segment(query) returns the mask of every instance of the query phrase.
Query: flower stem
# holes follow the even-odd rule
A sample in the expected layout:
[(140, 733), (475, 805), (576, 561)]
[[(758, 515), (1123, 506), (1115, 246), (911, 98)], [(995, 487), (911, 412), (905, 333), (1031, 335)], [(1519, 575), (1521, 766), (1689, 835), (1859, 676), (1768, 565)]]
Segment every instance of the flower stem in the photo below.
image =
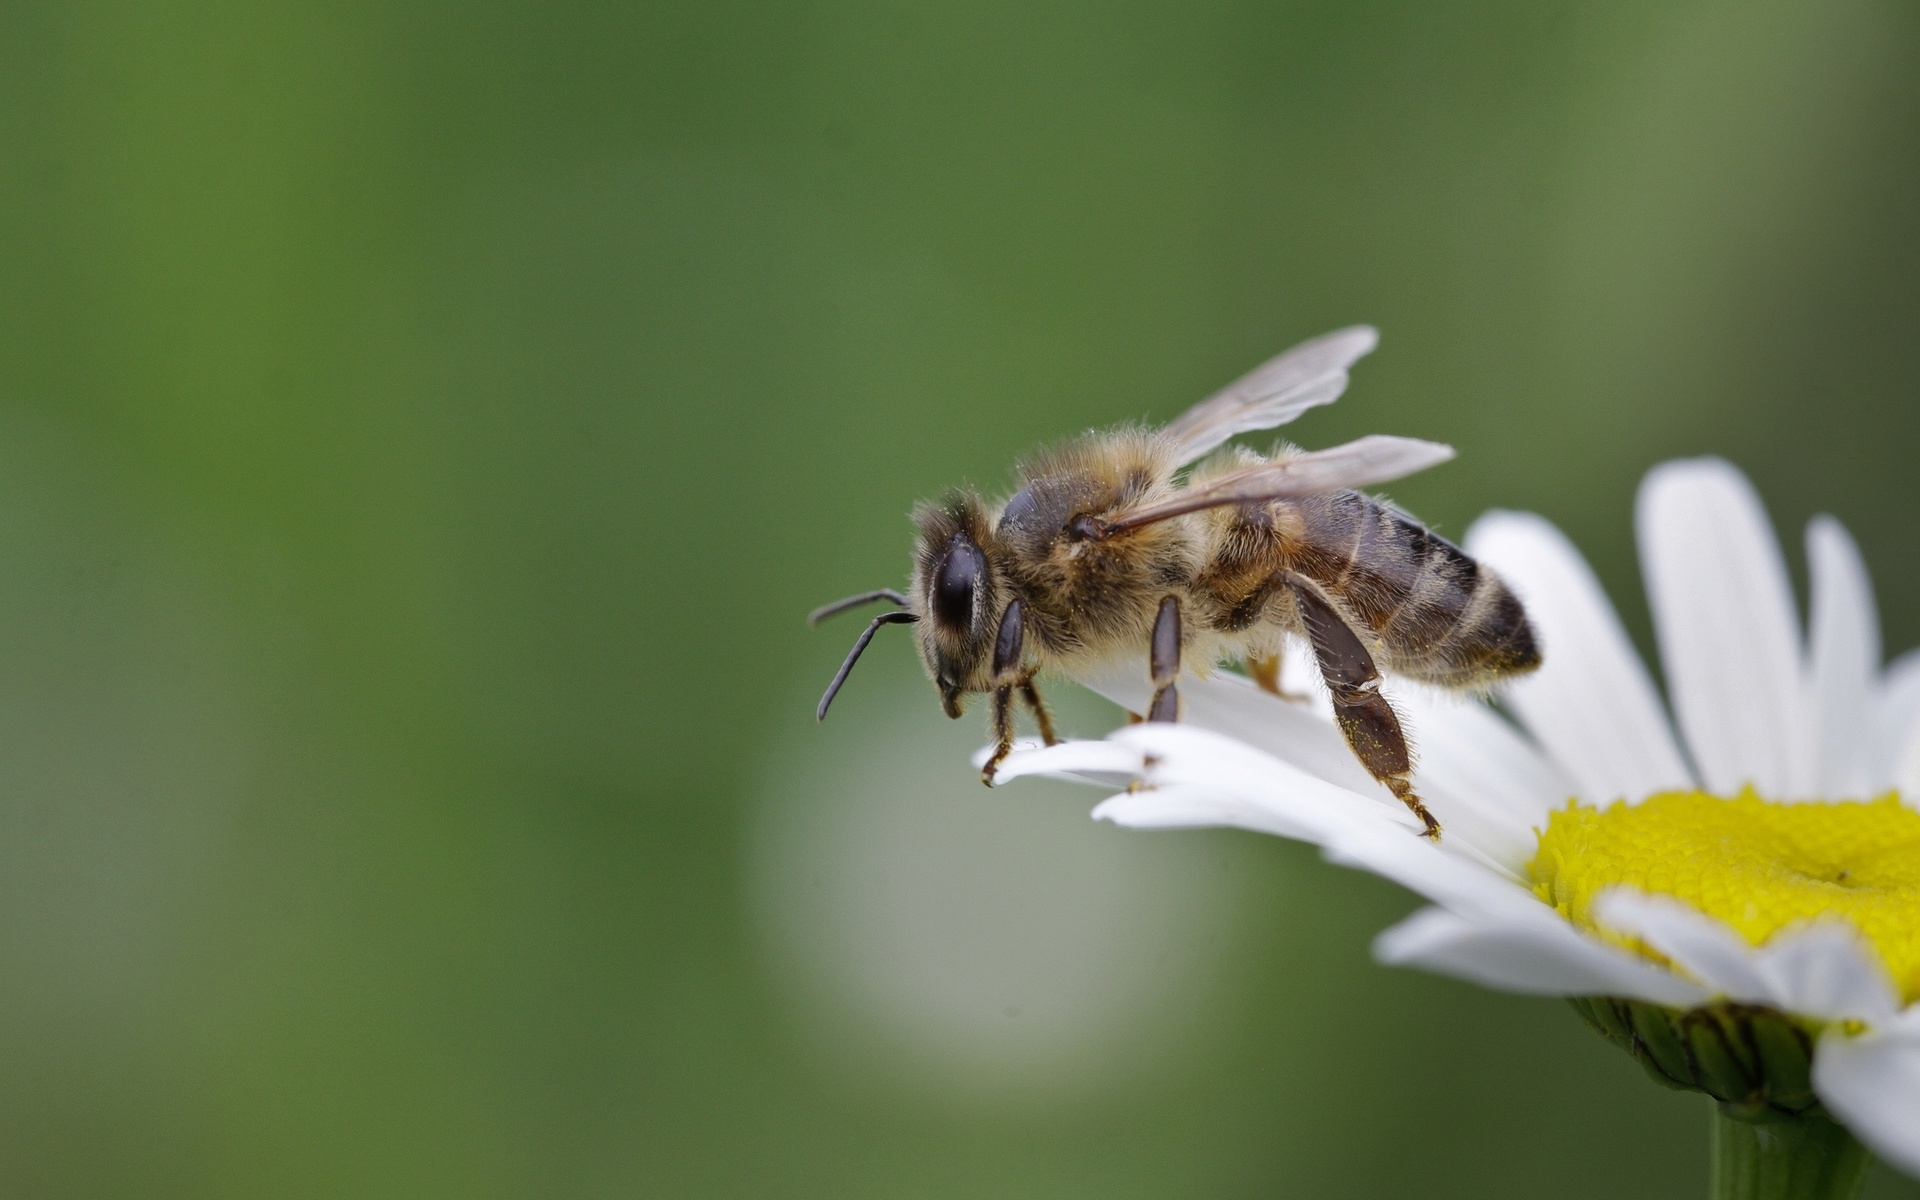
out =
[(1712, 1110), (1712, 1157), (1711, 1200), (1857, 1200), (1870, 1159), (1866, 1150), (1845, 1128), (1817, 1111), (1799, 1118), (1756, 1124), (1734, 1119), (1714, 1103)]

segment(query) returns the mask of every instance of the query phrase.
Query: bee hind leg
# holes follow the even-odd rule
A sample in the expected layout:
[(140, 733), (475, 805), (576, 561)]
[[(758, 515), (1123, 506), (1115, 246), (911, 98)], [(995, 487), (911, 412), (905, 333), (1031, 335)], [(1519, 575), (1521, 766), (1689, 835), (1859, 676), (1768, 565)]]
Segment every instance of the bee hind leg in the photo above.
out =
[(1440, 824), (1412, 789), (1411, 751), (1391, 703), (1380, 692), (1381, 677), (1374, 660), (1356, 634), (1312, 585), (1293, 579), (1288, 580), (1323, 676), (1332, 694), (1336, 720), (1351, 749), (1368, 772), (1403, 802), (1424, 825), (1424, 836), (1437, 841), (1442, 833)]

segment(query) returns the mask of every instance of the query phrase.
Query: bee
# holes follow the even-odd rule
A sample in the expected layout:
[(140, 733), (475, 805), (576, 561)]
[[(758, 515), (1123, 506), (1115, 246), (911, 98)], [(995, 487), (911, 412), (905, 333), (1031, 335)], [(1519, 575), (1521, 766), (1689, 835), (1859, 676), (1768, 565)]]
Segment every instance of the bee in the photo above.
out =
[(1016, 697), (1025, 703), (1049, 746), (1059, 740), (1034, 680), (1041, 672), (1078, 675), (1120, 656), (1143, 654), (1153, 693), (1145, 720), (1178, 720), (1180, 668), (1240, 659), (1258, 686), (1279, 695), (1279, 657), (1288, 634), (1306, 640), (1331, 695), (1337, 724), (1360, 764), (1413, 812), (1436, 841), (1441, 827), (1413, 789), (1413, 758), (1401, 720), (1380, 688), (1383, 670), (1450, 689), (1481, 690), (1541, 663), (1535, 635), (1520, 601), (1491, 571), (1391, 504), (1358, 491), (1450, 460), (1450, 446), (1381, 434), (1310, 453), (1284, 445), (1269, 457), (1224, 444), (1237, 434), (1279, 426), (1342, 395), (1350, 367), (1378, 344), (1376, 330), (1358, 325), (1308, 341), (1265, 363), (1159, 430), (1130, 425), (1086, 434), (1021, 462), (1018, 490), (996, 505), (965, 489), (916, 508), (917, 546), (910, 590), (877, 589), (819, 608), (810, 623), (879, 600), (893, 604), (862, 632), (817, 706), (819, 720), (882, 625), (913, 624), (921, 657), (948, 716), (958, 718), (973, 694), (990, 696), (995, 746), (981, 774), (989, 786), (1014, 742)]

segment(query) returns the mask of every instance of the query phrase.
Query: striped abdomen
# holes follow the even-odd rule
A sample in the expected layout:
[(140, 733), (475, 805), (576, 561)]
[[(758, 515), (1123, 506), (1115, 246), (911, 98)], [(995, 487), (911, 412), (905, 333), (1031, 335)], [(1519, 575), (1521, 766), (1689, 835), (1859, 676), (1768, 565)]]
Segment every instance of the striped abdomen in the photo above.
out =
[(1340, 491), (1278, 503), (1275, 523), (1281, 554), (1291, 570), (1317, 583), (1372, 648), (1383, 669), (1451, 688), (1485, 686), (1504, 676), (1531, 670), (1541, 662), (1534, 635), (1520, 602), (1496, 576), (1445, 539), (1370, 497), (1355, 491)]

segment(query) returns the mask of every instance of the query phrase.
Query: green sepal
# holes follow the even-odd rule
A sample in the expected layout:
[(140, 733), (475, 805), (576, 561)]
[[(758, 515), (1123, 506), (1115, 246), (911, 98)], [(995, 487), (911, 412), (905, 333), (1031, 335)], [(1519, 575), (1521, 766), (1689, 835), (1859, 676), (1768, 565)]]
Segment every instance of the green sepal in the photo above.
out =
[(1812, 1109), (1818, 1103), (1810, 1079), (1812, 1040), (1807, 1031), (1779, 1014), (1766, 1010), (1751, 1010), (1746, 1029), (1757, 1052), (1769, 1096), (1775, 1105), (1796, 1112)]
[(1679, 1022), (1693, 1069), (1693, 1078), (1701, 1089), (1723, 1103), (1745, 1106), (1764, 1096), (1757, 1070), (1738, 1054), (1739, 1031), (1725, 1019), (1725, 1010), (1697, 1009), (1682, 1014)]
[(1639, 1057), (1655, 1078), (1680, 1089), (1705, 1090), (1696, 1079), (1671, 1011), (1658, 1006), (1638, 1001), (1628, 1001), (1632, 1029), (1642, 1053)]
[(1727, 1002), (1689, 1010), (1670, 1009), (1640, 1001), (1603, 997), (1582, 997), (1570, 1002), (1583, 1019), (1605, 1038), (1619, 1045), (1657, 1082), (1670, 1089), (1702, 1091), (1716, 1099), (1727, 1118), (1750, 1124), (1774, 1123), (1823, 1112), (1809, 1081), (1815, 1027), (1768, 1009)]
[(1569, 1000), (1586, 1022), (1603, 1036), (1631, 1052), (1634, 1037), (1618, 1002), (1602, 997), (1576, 997)]

